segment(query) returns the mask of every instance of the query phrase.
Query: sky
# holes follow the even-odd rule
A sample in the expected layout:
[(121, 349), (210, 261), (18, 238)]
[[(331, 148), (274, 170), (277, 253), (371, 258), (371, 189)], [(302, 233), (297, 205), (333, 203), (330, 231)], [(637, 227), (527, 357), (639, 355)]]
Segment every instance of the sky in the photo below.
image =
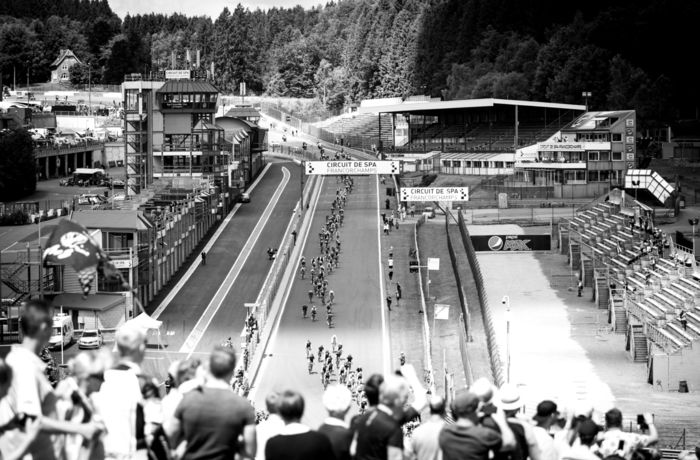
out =
[(133, 14), (158, 13), (169, 14), (178, 12), (191, 16), (206, 15), (216, 19), (226, 5), (232, 11), (238, 3), (252, 10), (257, 8), (266, 9), (273, 7), (292, 7), (298, 5), (308, 8), (321, 4), (326, 4), (325, 0), (146, 0), (108, 0), (111, 8), (122, 20), (127, 13)]

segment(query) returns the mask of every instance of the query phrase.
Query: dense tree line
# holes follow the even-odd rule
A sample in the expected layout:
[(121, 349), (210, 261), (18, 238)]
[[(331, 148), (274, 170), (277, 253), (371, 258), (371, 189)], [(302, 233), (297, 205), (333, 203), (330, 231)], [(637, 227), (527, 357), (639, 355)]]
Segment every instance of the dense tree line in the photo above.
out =
[[(120, 83), (124, 74), (169, 67), (173, 51), (182, 67), (188, 49), (193, 62), (195, 50), (201, 50), (202, 64), (208, 69), (213, 61), (216, 83), (224, 92), (237, 93), (239, 83), (245, 81), (249, 92), (296, 97), (316, 97), (331, 110), (364, 98), (428, 94), (445, 98), (502, 97), (582, 103), (582, 91), (592, 91), (591, 107), (595, 109), (635, 108), (647, 126), (659, 126), (676, 118), (694, 118), (700, 106), (700, 92), (688, 64), (700, 13), (700, 2), (689, 0), (630, 0), (575, 2), (546, 0), (342, 0), (306, 10), (300, 7), (251, 11), (241, 6), (223, 10), (217, 18), (155, 14), (128, 16), (122, 21), (110, 10), (106, 0), (6, 0), (0, 3), (0, 38), (0, 64), (5, 82), (15, 66), (22, 76), (28, 65), (32, 81), (47, 81), (48, 65), (61, 47), (69, 47), (93, 68), (93, 77), (108, 83)], [(85, 69), (80, 69), (76, 81), (84, 79)]]

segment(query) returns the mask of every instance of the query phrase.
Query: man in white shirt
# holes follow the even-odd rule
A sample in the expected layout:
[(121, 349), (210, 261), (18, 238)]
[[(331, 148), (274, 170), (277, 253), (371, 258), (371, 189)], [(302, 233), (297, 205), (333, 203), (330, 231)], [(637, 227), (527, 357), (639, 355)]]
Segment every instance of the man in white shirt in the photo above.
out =
[[(28, 450), (28, 455), (35, 459), (50, 460), (63, 457), (64, 434), (78, 434), (89, 440), (98, 432), (98, 427), (95, 423), (79, 424), (59, 420), (56, 410), (57, 399), (44, 373), (46, 365), (38, 355), (48, 343), (52, 333), (52, 310), (45, 302), (32, 300), (23, 307), (19, 323), (23, 338), (21, 344), (14, 345), (5, 362), (12, 368), (12, 383), (7, 395), (0, 403), (0, 426), (4, 426), (13, 420), (25, 424), (27, 420), (39, 420), (40, 432)], [(0, 457), (8, 458), (22, 443), (25, 433), (19, 428), (4, 432), (0, 438)]]
[(648, 425), (649, 435), (646, 435), (622, 431), (622, 415), (620, 410), (616, 409), (611, 409), (605, 414), (606, 430), (603, 434), (598, 452), (603, 458), (613, 455), (619, 455), (627, 460), (631, 459), (634, 452), (639, 448), (646, 447), (654, 443), (658, 440), (658, 433), (653, 422), (653, 416), (647, 413), (643, 415), (645, 423)]
[(537, 425), (533, 429), (536, 441), (539, 447), (541, 455), (541, 460), (558, 460), (557, 448), (556, 450), (553, 437), (550, 433), (551, 426), (557, 422), (559, 414), (557, 406), (553, 401), (545, 400), (538, 404), (537, 408), (537, 412), (533, 419)]
[(440, 458), (439, 435), (445, 424), (445, 402), (443, 398), (439, 396), (434, 396), (429, 399), (430, 415), (429, 419), (415, 429), (412, 434), (410, 442), (406, 447), (407, 453), (410, 459), (419, 460), (436, 460)]
[(276, 435), (280, 434), (285, 425), (284, 422), (278, 413), (277, 406), (279, 395), (277, 392), (273, 392), (268, 394), (265, 400), (267, 410), (269, 414), (268, 418), (260, 423), (256, 426), (257, 444), (257, 451), (256, 460), (265, 460), (265, 447), (268, 440)]

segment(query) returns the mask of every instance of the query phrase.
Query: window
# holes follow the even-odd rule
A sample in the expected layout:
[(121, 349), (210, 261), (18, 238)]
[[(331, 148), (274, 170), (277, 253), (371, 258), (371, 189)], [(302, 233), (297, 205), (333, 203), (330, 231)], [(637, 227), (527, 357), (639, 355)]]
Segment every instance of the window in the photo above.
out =
[(612, 133), (612, 141), (615, 142), (622, 142), (622, 133)]
[(506, 168), (514, 168), (514, 162), (506, 162)]
[(588, 154), (588, 160), (591, 161), (598, 161), (599, 159), (599, 152), (597, 151), (589, 151)]
[[(123, 291), (122, 285), (120, 280), (113, 278), (106, 278), (102, 275), (98, 275), (98, 281), (97, 292), (119, 292)], [(129, 280), (129, 269), (119, 269), (119, 271), (125, 279)]]
[(66, 70), (68, 69), (68, 65), (65, 63), (64, 63), (61, 68), (63, 69), (61, 70)]
[(455, 168), (460, 168), (461, 166), (461, 160), (453, 160), (452, 162), (452, 166)]
[(599, 160), (602, 161), (610, 161), (610, 152), (606, 151), (602, 151), (600, 152), (599, 153)]
[(467, 160), (465, 160), (465, 167), (467, 168), (471, 168), (472, 166), (472, 162)]
[(473, 167), (476, 168), (481, 168), (482, 166), (482, 162), (480, 161), (474, 161), (473, 163)]
[(622, 152), (613, 152), (615, 151), (611, 152), (613, 161), (621, 161), (623, 160), (622, 156)]
[(602, 182), (609, 182), (610, 180), (610, 171), (599, 171), (599, 181)]
[(502, 161), (496, 161), (495, 164), (495, 168), (504, 168), (504, 162)]
[(599, 172), (597, 171), (588, 171), (588, 181), (591, 182), (598, 182), (599, 180)]

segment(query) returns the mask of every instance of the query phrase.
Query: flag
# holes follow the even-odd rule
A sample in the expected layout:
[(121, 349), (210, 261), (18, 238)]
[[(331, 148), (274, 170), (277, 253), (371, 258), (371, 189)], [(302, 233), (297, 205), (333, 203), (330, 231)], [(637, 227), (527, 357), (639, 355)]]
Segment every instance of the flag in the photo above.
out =
[(127, 286), (121, 274), (114, 266), (107, 255), (92, 238), (84, 227), (67, 219), (62, 219), (53, 230), (43, 254), (44, 264), (50, 263), (56, 265), (68, 265), (76, 271), (83, 291), (83, 298), (88, 295), (95, 276), (96, 270), (108, 278), (121, 278), (123, 283)]

